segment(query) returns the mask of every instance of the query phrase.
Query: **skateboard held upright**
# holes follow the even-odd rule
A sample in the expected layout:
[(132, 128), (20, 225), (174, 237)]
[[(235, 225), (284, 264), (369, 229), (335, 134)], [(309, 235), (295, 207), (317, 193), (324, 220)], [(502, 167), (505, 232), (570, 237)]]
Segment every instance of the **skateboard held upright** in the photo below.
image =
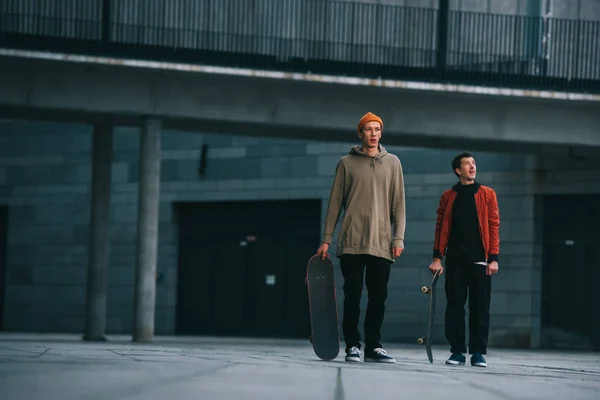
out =
[(339, 337), (338, 314), (337, 307), (333, 265), (330, 258), (321, 259), (320, 255), (315, 255), (310, 258), (307, 266), (306, 281), (308, 289), (309, 306), (311, 323), (311, 342), (315, 353), (320, 359), (328, 361), (335, 359), (339, 353)]
[(436, 292), (435, 288), (439, 277), (439, 271), (436, 271), (432, 279), (431, 285), (430, 287), (424, 286), (420, 289), (424, 293), (430, 295), (429, 312), (428, 325), (427, 336), (418, 338), (417, 342), (420, 344), (426, 344), (426, 351), (429, 362), (432, 363), (433, 361), (432, 351), (431, 347), (432, 341), (431, 342), (433, 324), (434, 322), (435, 310)]

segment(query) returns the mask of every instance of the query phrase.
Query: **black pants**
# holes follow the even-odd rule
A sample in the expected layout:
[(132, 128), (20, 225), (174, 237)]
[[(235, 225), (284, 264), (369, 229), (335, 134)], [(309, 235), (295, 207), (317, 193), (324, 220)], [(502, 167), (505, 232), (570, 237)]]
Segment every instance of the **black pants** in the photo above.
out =
[(387, 287), (389, 279), (391, 264), (389, 260), (369, 255), (342, 255), (340, 264), (344, 280), (344, 306), (342, 327), (347, 350), (354, 346), (359, 347), (361, 338), (358, 327), (360, 311), (360, 303), (363, 286), (363, 277), (366, 277), (366, 285), (368, 292), (368, 301), (364, 324), (365, 340), (365, 350), (369, 351), (381, 346), (380, 340), (381, 334), (381, 327), (383, 322), (385, 309), (385, 302), (387, 298)]
[(445, 315), (445, 334), (452, 353), (457, 352), (466, 353), (465, 336), (465, 305), (467, 297), (467, 288), (469, 293), (469, 354), (477, 352), (487, 354), (490, 312), (491, 276), (486, 275), (486, 266), (477, 264), (447, 260), (445, 272), (445, 287), (447, 303)]

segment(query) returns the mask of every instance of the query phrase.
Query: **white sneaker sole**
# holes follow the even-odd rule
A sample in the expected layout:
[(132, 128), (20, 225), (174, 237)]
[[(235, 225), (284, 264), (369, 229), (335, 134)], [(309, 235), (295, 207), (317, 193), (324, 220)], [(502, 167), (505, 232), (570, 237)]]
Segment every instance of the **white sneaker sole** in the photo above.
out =
[(346, 357), (345, 360), (347, 362), (360, 362), (360, 358), (358, 357)]
[(460, 362), (451, 360), (447, 360), (445, 363), (449, 365), (463, 365), (466, 363), (464, 362)]
[(364, 361), (367, 362), (385, 363), (396, 363), (395, 359), (381, 359), (365, 358)]

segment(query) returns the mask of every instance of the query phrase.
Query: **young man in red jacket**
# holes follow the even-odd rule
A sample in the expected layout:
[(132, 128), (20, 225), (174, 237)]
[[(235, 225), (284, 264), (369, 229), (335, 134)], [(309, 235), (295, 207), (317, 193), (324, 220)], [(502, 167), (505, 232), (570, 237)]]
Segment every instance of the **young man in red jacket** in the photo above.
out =
[(499, 209), (495, 190), (476, 182), (476, 164), (472, 155), (466, 151), (456, 156), (452, 162), (452, 167), (460, 181), (442, 194), (437, 211), (437, 217), (434, 242), (433, 261), (429, 267), (432, 273), (444, 271), (441, 260), (445, 256), (446, 273), (445, 280), (445, 287), (447, 303), (445, 315), (445, 334), (451, 348), (451, 355), (445, 363), (453, 365), (464, 365), (466, 360), (465, 329), (464, 307), (469, 289), (469, 352), (471, 356), (471, 366), (487, 367), (487, 363), (483, 356), (487, 351), (490, 312), (491, 275), (498, 273), (499, 237)]

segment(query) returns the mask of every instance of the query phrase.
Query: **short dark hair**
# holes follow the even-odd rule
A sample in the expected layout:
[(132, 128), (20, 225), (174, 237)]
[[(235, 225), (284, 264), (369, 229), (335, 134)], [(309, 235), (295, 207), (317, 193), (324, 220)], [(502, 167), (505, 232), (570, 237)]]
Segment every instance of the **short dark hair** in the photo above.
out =
[(456, 155), (452, 161), (452, 169), (455, 174), (455, 175), (459, 176), (459, 174), (457, 174), (455, 170), (458, 168), (460, 168), (462, 159), (467, 158), (474, 158), (472, 154), (468, 152), (463, 152), (457, 155)]

